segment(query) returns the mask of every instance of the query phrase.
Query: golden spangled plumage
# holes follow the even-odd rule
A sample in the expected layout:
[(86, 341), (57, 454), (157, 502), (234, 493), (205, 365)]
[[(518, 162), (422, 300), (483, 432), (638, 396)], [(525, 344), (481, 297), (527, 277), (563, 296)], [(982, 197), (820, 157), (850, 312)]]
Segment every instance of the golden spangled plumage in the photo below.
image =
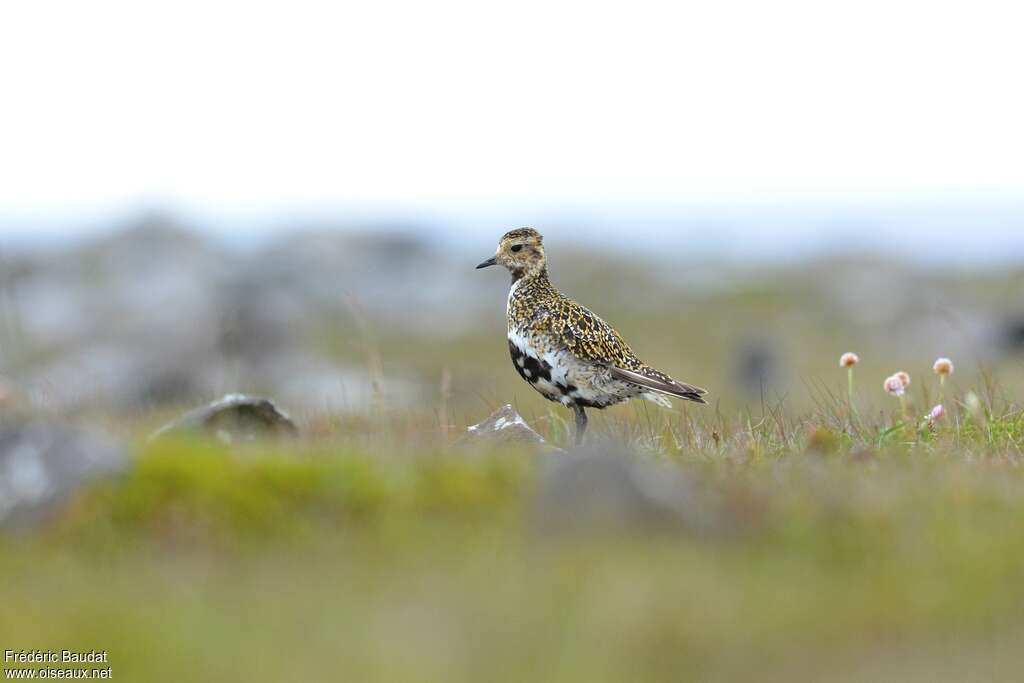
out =
[(585, 407), (602, 408), (637, 397), (668, 405), (665, 395), (705, 404), (703, 389), (679, 382), (639, 360), (618, 332), (593, 312), (559, 292), (548, 278), (542, 236), (530, 227), (507, 232), (501, 239), (496, 255), (477, 266), (503, 265), (512, 273), (512, 281), (507, 310), (509, 348), (515, 366), (520, 375), (545, 397), (575, 409), (577, 419), (577, 441), (581, 438), (586, 425)]

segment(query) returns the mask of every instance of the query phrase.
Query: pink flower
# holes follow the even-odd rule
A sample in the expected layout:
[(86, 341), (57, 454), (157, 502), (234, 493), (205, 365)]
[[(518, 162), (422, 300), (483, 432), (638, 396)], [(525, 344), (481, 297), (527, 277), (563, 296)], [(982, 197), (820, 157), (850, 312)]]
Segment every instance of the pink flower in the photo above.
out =
[(909, 374), (904, 371), (899, 371), (893, 376), (898, 377), (904, 388), (910, 387), (911, 381)]
[(928, 420), (933, 423), (939, 420), (943, 417), (945, 413), (944, 408), (942, 404), (938, 404), (933, 407), (928, 416)]
[(892, 375), (885, 380), (883, 384), (884, 390), (888, 393), (895, 396), (903, 396), (905, 392), (905, 386), (901, 379), (898, 375)]
[(933, 366), (933, 369), (935, 373), (941, 376), (945, 376), (953, 374), (954, 370), (954, 366), (951, 360), (943, 357), (936, 360)]
[(841, 368), (851, 368), (856, 365), (859, 361), (859, 357), (854, 352), (848, 352), (843, 354), (842, 355), (839, 362)]

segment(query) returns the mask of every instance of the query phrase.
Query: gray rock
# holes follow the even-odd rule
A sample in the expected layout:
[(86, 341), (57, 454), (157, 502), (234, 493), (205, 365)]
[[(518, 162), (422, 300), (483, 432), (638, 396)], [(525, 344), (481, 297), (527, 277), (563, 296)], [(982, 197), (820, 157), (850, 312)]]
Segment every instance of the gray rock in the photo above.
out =
[(298, 430), (292, 419), (272, 402), (266, 399), (250, 397), (242, 394), (229, 394), (218, 400), (190, 411), (155, 432), (150, 439), (155, 439), (172, 434), (197, 432), (209, 434), (226, 443), (252, 441), (262, 437), (293, 437), (298, 435)]
[(127, 449), (113, 440), (71, 427), (39, 423), (2, 423), (0, 427), (0, 526), (25, 526), (39, 520), (83, 484), (97, 477), (126, 470), (130, 462)]
[(535, 526), (542, 531), (558, 531), (575, 530), (608, 531), (642, 528), (680, 528), (702, 534), (716, 527), (715, 515), (676, 466), (665, 463), (646, 462), (621, 450), (606, 448), (602, 449), (582, 448), (549, 458), (540, 472), (537, 490), (531, 506), (531, 516)]
[(533, 445), (546, 445), (545, 440), (527, 424), (525, 420), (514, 410), (510, 404), (506, 404), (485, 420), (477, 424), (467, 427), (467, 433), (474, 437), (501, 443), (511, 443)]

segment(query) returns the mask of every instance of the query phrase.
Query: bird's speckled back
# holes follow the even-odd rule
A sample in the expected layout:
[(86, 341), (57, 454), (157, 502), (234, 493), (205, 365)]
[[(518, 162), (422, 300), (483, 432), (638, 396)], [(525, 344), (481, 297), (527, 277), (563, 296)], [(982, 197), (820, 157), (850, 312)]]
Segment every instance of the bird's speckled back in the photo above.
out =
[(635, 371), (651, 371), (648, 367), (637, 358), (618, 332), (593, 312), (559, 292), (550, 281), (545, 270), (531, 277), (521, 278), (513, 284), (508, 307), (508, 331), (530, 338), (542, 345), (552, 343), (561, 345), (581, 360), (611, 365)]

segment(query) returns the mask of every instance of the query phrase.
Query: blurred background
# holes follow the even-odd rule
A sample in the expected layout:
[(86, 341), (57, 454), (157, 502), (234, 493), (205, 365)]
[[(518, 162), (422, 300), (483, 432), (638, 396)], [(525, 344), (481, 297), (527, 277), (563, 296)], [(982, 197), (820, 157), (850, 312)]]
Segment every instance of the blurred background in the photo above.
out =
[[(118, 680), (586, 681), (1019, 681), (1024, 608), (1024, 534), (1012, 532), (1024, 512), (1024, 102), (1021, 4), (916, 2), (468, 2), (0, 2), (0, 649), (107, 649)], [(545, 401), (512, 371), (505, 339), (506, 272), (474, 269), (506, 231), (527, 225), (543, 232), (554, 284), (614, 324), (648, 364), (710, 390), (711, 406), (630, 404), (594, 413), (583, 452), (551, 452), (571, 439), (568, 410)], [(153, 429), (230, 391), (266, 396), (295, 419), (299, 440), (233, 438), (228, 419), (185, 420), (151, 441)], [(464, 432), (509, 402), (547, 442), (533, 447), (501, 441), (510, 430)], [(914, 377), (908, 397), (887, 397), (881, 381), (900, 369)], [(933, 360), (951, 357), (957, 369), (938, 399)], [(839, 355), (860, 354), (851, 403)], [(180, 434), (197, 421), (227, 444)], [(261, 403), (238, 416), (278, 415)]]
[(471, 2), (248, 5), (242, 3), (100, 3), (4, 7), (0, 30), (0, 65), (5, 103), (0, 115), (0, 393), (40, 411), (126, 415), (203, 401), (230, 390), (267, 394), (301, 416), (361, 412), (374, 402), (398, 408), (434, 403), (443, 388), (466, 423), (507, 401), (529, 414), (547, 407), (510, 369), (504, 337), (505, 274), (473, 271), (506, 230), (529, 224), (545, 234), (554, 283), (617, 325), (643, 358), (681, 378), (710, 388), (721, 407), (741, 407), (783, 398), (795, 406), (810, 404), (821, 391), (842, 391), (838, 354), (856, 349), (863, 361), (861, 392), (880, 395), (881, 378), (898, 369), (924, 373), (938, 354), (958, 360), (957, 380), (968, 384), (983, 367), (1011, 386), (1024, 376), (1024, 137), (1017, 8), (983, 3), (966, 12), (919, 3), (863, 3), (852, 9), (801, 1), (599, 8), (581, 3), (527, 3), (500, 11)]

